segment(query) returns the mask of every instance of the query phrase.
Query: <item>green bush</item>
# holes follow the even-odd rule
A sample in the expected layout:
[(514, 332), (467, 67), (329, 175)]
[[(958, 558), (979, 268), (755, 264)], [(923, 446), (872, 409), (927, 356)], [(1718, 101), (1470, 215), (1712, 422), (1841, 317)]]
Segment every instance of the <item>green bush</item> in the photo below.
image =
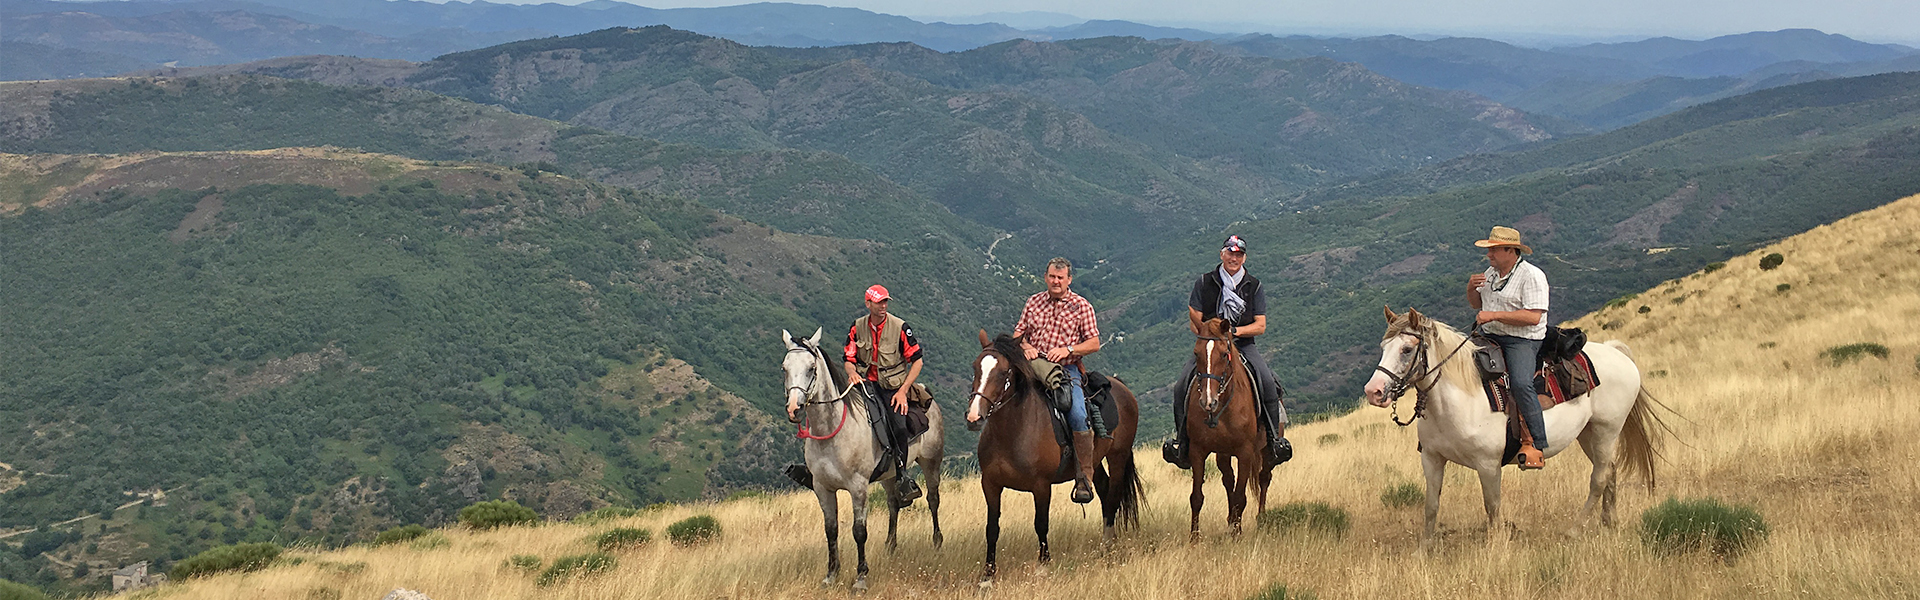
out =
[(1645, 314), (1651, 312), (1650, 306), (1645, 305), (1641, 305), (1636, 311), (1641, 314)]
[(669, 526), (666, 532), (669, 539), (674, 543), (680, 545), (691, 545), (705, 542), (719, 536), (721, 532), (721, 527), (717, 520), (708, 515), (696, 515), (677, 522)]
[(1619, 308), (1624, 307), (1637, 297), (1637, 293), (1630, 293), (1616, 298), (1607, 302), (1605, 308)]
[(651, 531), (643, 528), (616, 528), (597, 535), (593, 538), (597, 547), (604, 552), (609, 552), (639, 546), (651, 541)]
[(553, 585), (571, 579), (609, 571), (617, 566), (617, 560), (609, 554), (597, 552), (585, 554), (568, 556), (557, 559), (538, 576), (537, 584), (541, 586)]
[(1711, 498), (1686, 501), (1670, 498), (1661, 504), (1642, 513), (1640, 532), (1643, 543), (1657, 553), (1668, 555), (1700, 551), (1704, 550), (1730, 560), (1766, 539), (1770, 530), (1755, 508), (1744, 506), (1730, 506)]
[(582, 513), (573, 517), (570, 522), (577, 524), (591, 525), (613, 520), (631, 517), (639, 514), (642, 510), (629, 507), (607, 506)]
[(1783, 293), (1788, 291), (1792, 289), (1791, 284), (1787, 283), (1781, 283), (1776, 286), (1776, 293)]
[(409, 544), (410, 549), (416, 551), (425, 551), (445, 548), (451, 546), (451, 541), (443, 535), (436, 532), (421, 537), (413, 540)]
[(423, 526), (416, 524), (412, 524), (389, 529), (378, 534), (374, 539), (372, 543), (377, 546), (387, 545), (402, 542), (411, 541), (427, 534), (429, 530)]
[(212, 548), (175, 564), (170, 573), (171, 579), (182, 580), (204, 575), (230, 571), (249, 572), (264, 568), (281, 554), (282, 549), (279, 545), (271, 543), (247, 543)]
[(1407, 482), (1388, 487), (1380, 496), (1383, 505), (1389, 508), (1405, 508), (1422, 504), (1425, 500), (1424, 491), (1418, 483)]
[(1776, 268), (1783, 264), (1784, 258), (1782, 254), (1778, 253), (1771, 253), (1762, 257), (1759, 262), (1759, 267), (1763, 270), (1771, 270)]
[(1276, 583), (1250, 597), (1249, 600), (1316, 600), (1317, 596), (1308, 590), (1289, 591), (1286, 585)]
[(1726, 262), (1714, 262), (1705, 266), (1702, 272), (1705, 273), (1711, 273), (1726, 267)]
[(1301, 529), (1326, 533), (1341, 537), (1350, 528), (1350, 517), (1344, 509), (1334, 507), (1323, 502), (1294, 502), (1260, 513), (1257, 520), (1259, 530), (1282, 531)]
[(475, 529), (491, 529), (496, 527), (534, 524), (538, 518), (535, 512), (531, 509), (511, 500), (497, 500), (480, 502), (461, 509), (458, 514), (458, 519), (462, 524)]
[(1869, 355), (1885, 360), (1891, 353), (1888, 348), (1881, 344), (1865, 342), (1832, 347), (1822, 351), (1818, 356), (1829, 360), (1834, 366), (1838, 366), (1853, 362)]
[(527, 573), (532, 573), (539, 570), (543, 563), (543, 559), (536, 555), (526, 554), (520, 554), (510, 557), (505, 563), (505, 567), (518, 570)]
[(1323, 446), (1334, 445), (1341, 441), (1341, 436), (1335, 432), (1321, 435), (1317, 439), (1317, 444)]
[(746, 489), (733, 492), (726, 499), (728, 502), (747, 499), (763, 499), (768, 497), (766, 493), (759, 490)]
[(44, 594), (35, 588), (22, 584), (0, 579), (0, 600), (48, 600)]

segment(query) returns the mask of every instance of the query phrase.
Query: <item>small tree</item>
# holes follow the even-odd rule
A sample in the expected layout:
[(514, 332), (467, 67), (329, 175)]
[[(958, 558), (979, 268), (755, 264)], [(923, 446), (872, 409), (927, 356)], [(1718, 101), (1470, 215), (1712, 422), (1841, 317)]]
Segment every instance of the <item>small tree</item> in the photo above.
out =
[(1784, 261), (1783, 255), (1777, 252), (1768, 254), (1762, 257), (1759, 262), (1759, 267), (1763, 270), (1772, 270), (1782, 265)]
[(667, 530), (667, 536), (674, 543), (680, 545), (693, 545), (708, 541), (719, 536), (722, 528), (716, 519), (708, 515), (697, 515), (682, 520), (669, 526)]

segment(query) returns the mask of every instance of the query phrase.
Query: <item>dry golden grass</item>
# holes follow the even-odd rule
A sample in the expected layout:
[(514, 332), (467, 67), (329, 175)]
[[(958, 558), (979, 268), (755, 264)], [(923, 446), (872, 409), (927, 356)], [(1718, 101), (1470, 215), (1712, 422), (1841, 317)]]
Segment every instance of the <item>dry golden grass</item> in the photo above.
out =
[[(1413, 598), (1920, 597), (1920, 441), (1920, 409), (1913, 405), (1920, 332), (1920, 195), (1736, 258), (1723, 269), (1658, 287), (1628, 304), (1578, 320), (1597, 340), (1620, 337), (1632, 345), (1654, 393), (1681, 414), (1654, 493), (1631, 481), (1620, 490), (1620, 527), (1565, 534), (1584, 496), (1589, 464), (1576, 453), (1562, 454), (1541, 473), (1506, 472), (1506, 517), (1513, 525), (1510, 539), (1486, 540), (1475, 477), (1457, 467), (1449, 473), (1437, 553), (1415, 557), (1420, 509), (1387, 509), (1378, 498), (1389, 485), (1415, 480), (1419, 469), (1412, 430), (1394, 428), (1376, 408), (1291, 429), (1300, 457), (1276, 471), (1273, 502), (1321, 500), (1351, 511), (1353, 528), (1344, 539), (1254, 532), (1234, 540), (1224, 536), (1223, 495), (1211, 481), (1201, 544), (1186, 543), (1188, 477), (1159, 461), (1156, 452), (1139, 453), (1149, 499), (1141, 531), (1126, 534), (1113, 555), (1098, 553), (1097, 512), (1058, 501), (1053, 508), (1053, 564), (1037, 568), (1028, 495), (1011, 493), (1003, 531), (1000, 582), (992, 595), (1010, 598), (1065, 597), (1101, 590), (1125, 598), (1246, 598), (1278, 583), (1325, 598)], [(528, 598), (835, 598), (848, 591), (818, 586), (824, 567), (819, 512), (810, 495), (788, 494), (713, 505), (687, 506), (594, 527), (555, 525), (481, 533), (446, 531), (451, 547), (418, 552), (404, 547), (294, 552), (309, 562), (246, 575), (222, 576), (165, 588), (155, 595), (200, 598), (377, 598), (396, 586), (420, 590), (437, 599)], [(873, 550), (873, 597), (972, 598), (983, 550), (983, 509), (977, 483), (968, 479), (946, 485), (946, 548), (932, 549), (925, 510), (904, 514), (899, 554), (882, 550), (884, 525), (876, 520)], [(1710, 496), (1758, 507), (1774, 530), (1770, 541), (1732, 565), (1705, 557), (1658, 558), (1641, 548), (1635, 528), (1640, 512), (1668, 496)], [(692, 550), (660, 543), (622, 554), (614, 572), (549, 589), (501, 564), (514, 553), (546, 558), (591, 551), (589, 535), (617, 526), (650, 527), (658, 534), (674, 520), (702, 512), (715, 515), (727, 528), (722, 541)], [(1856, 342), (1883, 343), (1892, 355), (1834, 367), (1817, 357), (1824, 348)], [(1787, 259), (1776, 271), (1759, 270), (1758, 257), (1777, 250)], [(843, 554), (852, 569), (851, 537), (843, 532)]]

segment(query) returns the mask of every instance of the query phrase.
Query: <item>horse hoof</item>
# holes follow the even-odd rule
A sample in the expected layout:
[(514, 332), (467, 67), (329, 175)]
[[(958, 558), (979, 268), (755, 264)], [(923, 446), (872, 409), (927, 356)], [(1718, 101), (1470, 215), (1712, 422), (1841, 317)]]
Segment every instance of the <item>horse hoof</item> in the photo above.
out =
[(863, 592), (868, 591), (869, 587), (868, 581), (864, 577), (855, 581), (851, 588), (855, 592)]
[(990, 591), (994, 585), (994, 581), (990, 578), (985, 578), (977, 584), (978, 589), (983, 593)]
[(943, 543), (943, 537), (940, 533), (936, 532), (933, 536), (932, 543), (935, 548), (940, 548)]
[(821, 580), (821, 585), (824, 587), (833, 587), (836, 583), (836, 577), (831, 575)]

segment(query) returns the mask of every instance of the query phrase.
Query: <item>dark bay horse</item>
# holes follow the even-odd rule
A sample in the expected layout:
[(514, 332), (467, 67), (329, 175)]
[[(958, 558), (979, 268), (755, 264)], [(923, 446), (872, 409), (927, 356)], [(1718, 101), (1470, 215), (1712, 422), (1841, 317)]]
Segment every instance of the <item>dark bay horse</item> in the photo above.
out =
[[(1214, 453), (1228, 499), (1227, 521), (1232, 535), (1241, 534), (1243, 513), (1247, 503), (1247, 486), (1253, 484), (1259, 512), (1264, 511), (1274, 465), (1266, 465), (1261, 451), (1266, 442), (1261, 433), (1257, 415), (1255, 381), (1241, 364), (1240, 354), (1224, 320), (1215, 319), (1201, 322), (1194, 347), (1195, 375), (1189, 384), (1185, 428), (1189, 441), (1187, 450), (1193, 478), (1191, 496), (1191, 539), (1199, 540), (1201, 510), (1204, 504), (1205, 459)], [(1237, 458), (1238, 472), (1233, 468)]]
[[(1008, 488), (1032, 493), (1035, 505), (1035, 529), (1039, 543), (1039, 562), (1051, 560), (1047, 537), (1052, 485), (1073, 481), (1072, 464), (1062, 465), (1062, 448), (1055, 437), (1044, 387), (1039, 382), (1017, 339), (1004, 335), (990, 341), (984, 331), (979, 332), (983, 350), (975, 361), (968, 415), (969, 429), (985, 428), (979, 437), (977, 453), (987, 510), (986, 557), (980, 586), (991, 587), (994, 578), (1002, 491)], [(1116, 538), (1116, 525), (1137, 529), (1142, 488), (1134, 463), (1133, 448), (1139, 414), (1137, 400), (1119, 379), (1112, 379), (1111, 392), (1117, 404), (1117, 422), (1112, 424), (1111, 439), (1096, 439), (1093, 453), (1103, 459), (1105, 464), (1096, 468), (1092, 483), (1102, 508), (1104, 544), (1110, 546)]]

